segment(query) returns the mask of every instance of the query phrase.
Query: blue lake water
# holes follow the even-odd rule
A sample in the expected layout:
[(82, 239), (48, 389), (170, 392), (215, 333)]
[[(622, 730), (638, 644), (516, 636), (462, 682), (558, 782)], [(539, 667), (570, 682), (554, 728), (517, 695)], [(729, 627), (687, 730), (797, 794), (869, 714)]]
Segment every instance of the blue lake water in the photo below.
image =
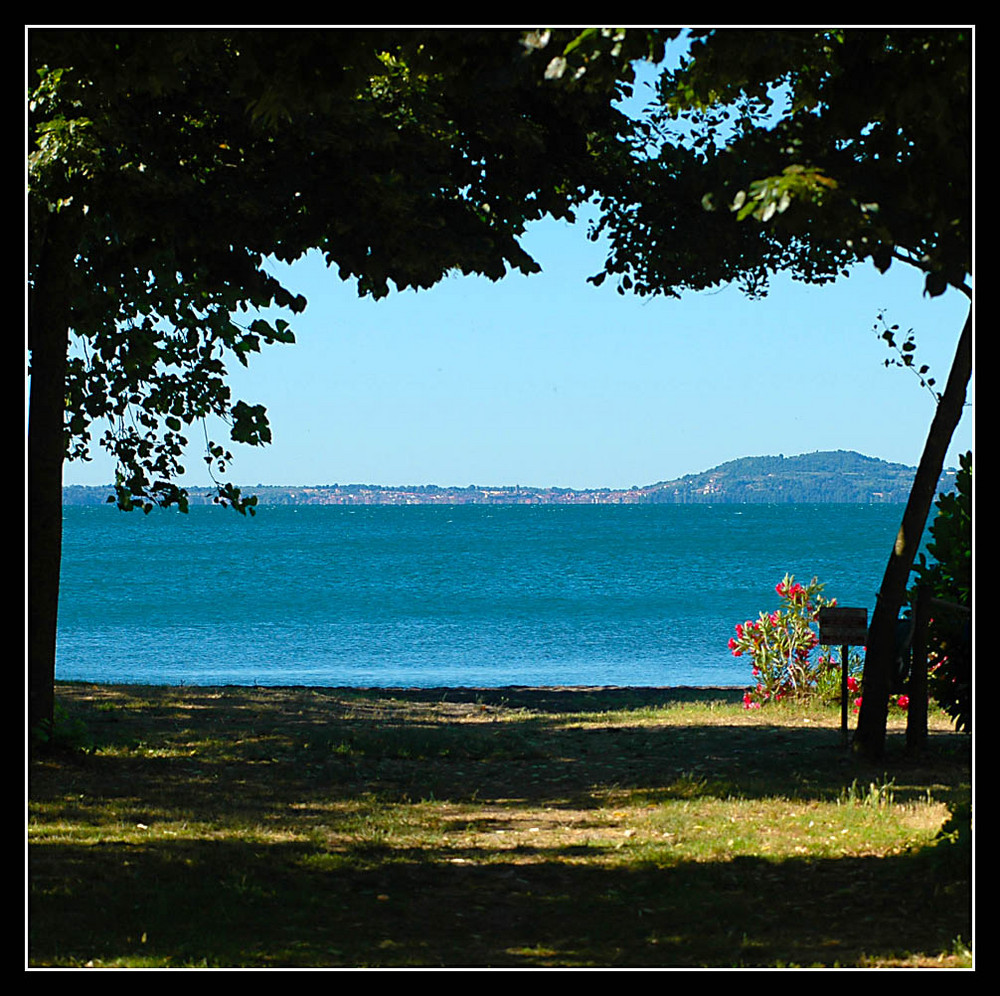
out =
[(892, 505), (695, 505), (691, 506), (298, 506), (263, 506), (252, 519), (215, 507), (194, 507), (188, 513), (124, 514), (109, 506), (64, 508), (64, 541), (56, 673), (58, 679), (142, 683), (395, 686), (612, 685), (740, 685), (748, 683), (747, 665), (726, 649), (735, 624), (779, 606), (774, 587), (788, 571), (804, 582), (816, 575), (840, 605), (872, 607), (903, 509)]

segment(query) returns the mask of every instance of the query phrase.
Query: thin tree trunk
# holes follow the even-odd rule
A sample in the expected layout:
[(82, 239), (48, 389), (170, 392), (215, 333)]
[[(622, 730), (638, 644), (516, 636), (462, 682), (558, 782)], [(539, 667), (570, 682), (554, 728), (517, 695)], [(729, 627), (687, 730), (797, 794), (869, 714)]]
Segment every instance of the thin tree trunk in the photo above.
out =
[(863, 697), (854, 743), (854, 748), (868, 759), (880, 759), (884, 752), (888, 705), (895, 650), (895, 633), (898, 614), (905, 600), (907, 584), (926, 524), (949, 445), (962, 414), (972, 370), (972, 317), (970, 308), (959, 342), (944, 392), (937, 406), (898, 534), (885, 571), (870, 625), (863, 679)]
[(29, 345), (31, 356), (28, 439), (28, 728), (34, 743), (36, 733), (51, 733), (54, 715), (54, 685), (57, 617), (61, 556), (62, 520), (62, 469), (65, 451), (64, 419), (69, 323), (70, 319), (68, 290), (73, 266), (72, 224), (56, 215), (47, 226), (41, 260), (30, 295), (29, 318)]

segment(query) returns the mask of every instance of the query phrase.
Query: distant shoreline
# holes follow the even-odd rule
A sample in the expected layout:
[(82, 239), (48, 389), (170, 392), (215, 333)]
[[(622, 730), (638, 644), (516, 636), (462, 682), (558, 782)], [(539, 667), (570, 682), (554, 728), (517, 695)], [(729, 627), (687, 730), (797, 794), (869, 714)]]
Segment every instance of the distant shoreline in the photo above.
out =
[[(260, 505), (473, 505), (720, 504), (904, 504), (908, 499), (916, 468), (840, 450), (792, 456), (745, 457), (722, 464), (704, 472), (640, 487), (575, 489), (555, 487), (499, 486), (470, 485), (466, 486), (341, 484), (286, 486), (271, 485), (241, 486), (241, 491), (258, 496)], [(63, 505), (104, 504), (115, 491), (111, 485), (94, 486), (70, 485), (63, 488)], [(189, 487), (189, 500), (192, 505), (212, 504), (217, 493), (213, 487)], [(954, 488), (956, 469), (946, 468), (939, 479), (939, 492)]]
[[(574, 492), (569, 495), (548, 496), (544, 493), (515, 497), (484, 490), (472, 496), (444, 496), (428, 499), (389, 489), (370, 491), (352, 495), (330, 494), (320, 489), (286, 489), (268, 488), (241, 488), (244, 494), (258, 496), (258, 507), (436, 507), (447, 508), (472, 505), (496, 507), (537, 506), (583, 507), (588, 506), (647, 506), (706, 505), (729, 507), (744, 507), (748, 505), (870, 505), (875, 504), (905, 507), (906, 498), (870, 497), (864, 500), (774, 499), (748, 499), (650, 500), (647, 492)], [(93, 486), (71, 486), (64, 490), (63, 507), (97, 507), (113, 504), (106, 499), (114, 490)], [(211, 507), (216, 504), (214, 491), (191, 488), (189, 492), (189, 506), (194, 507)], [(281, 491), (280, 498), (268, 492)]]

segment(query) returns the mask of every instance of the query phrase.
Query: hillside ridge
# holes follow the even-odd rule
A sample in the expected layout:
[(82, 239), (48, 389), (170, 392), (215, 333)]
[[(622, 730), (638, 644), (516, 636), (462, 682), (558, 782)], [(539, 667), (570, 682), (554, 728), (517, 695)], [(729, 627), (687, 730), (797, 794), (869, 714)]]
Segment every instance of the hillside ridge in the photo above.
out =
[[(906, 503), (917, 468), (845, 450), (811, 452), (794, 456), (754, 456), (735, 459), (701, 472), (645, 486), (625, 489), (579, 489), (544, 487), (470, 485), (466, 487), (423, 485), (388, 486), (364, 484), (341, 484), (244, 487), (245, 491), (257, 494), (260, 504), (643, 504)], [(63, 500), (65, 505), (104, 504), (113, 493), (113, 487), (72, 485), (63, 488)], [(214, 492), (210, 487), (190, 487), (191, 504), (211, 504)], [(956, 469), (948, 468), (941, 475), (937, 491), (944, 492), (954, 489)]]
[[(917, 468), (863, 455), (854, 451), (837, 450), (814, 452), (787, 457), (783, 455), (745, 457), (726, 462), (708, 470), (669, 481), (662, 481), (646, 489), (653, 503), (786, 503), (865, 502), (906, 503)], [(952, 490), (956, 471), (949, 467), (942, 473), (938, 490)]]

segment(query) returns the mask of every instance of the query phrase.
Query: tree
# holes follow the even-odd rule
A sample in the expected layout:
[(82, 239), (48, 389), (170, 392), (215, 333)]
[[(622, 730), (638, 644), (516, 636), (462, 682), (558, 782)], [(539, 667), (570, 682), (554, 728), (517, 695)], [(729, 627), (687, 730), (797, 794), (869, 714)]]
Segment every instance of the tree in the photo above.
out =
[[(122, 510), (188, 504), (177, 479), (191, 426), (215, 415), (228, 423), (232, 440), (257, 446), (271, 439), (265, 408), (230, 396), (225, 363), (295, 337), (287, 320), (267, 321), (253, 313), (273, 305), (298, 314), (307, 304), (267, 273), (267, 258), (291, 261), (314, 248), (363, 294), (381, 297), (391, 288), (428, 288), (452, 269), (499, 279), (511, 267), (530, 274), (540, 268), (517, 242), (529, 222), (547, 215), (565, 219), (624, 162), (614, 143), (623, 119), (611, 102), (629, 86), (631, 58), (662, 56), (662, 43), (655, 34), (610, 32), (428, 31), (41, 30), (29, 32), (29, 444), (29, 723), (32, 730), (51, 729), (61, 532), (62, 461), (88, 458), (96, 422), (108, 425), (98, 442), (118, 460), (115, 501)], [(232, 454), (206, 434), (205, 462), (221, 477), (216, 500), (246, 514), (256, 501), (224, 481)]]
[[(621, 292), (673, 295), (734, 281), (751, 296), (765, 295), (770, 274), (783, 269), (799, 280), (822, 284), (847, 274), (849, 266), (870, 259), (882, 273), (895, 261), (919, 268), (925, 275), (925, 294), (938, 295), (951, 287), (971, 298), (971, 50), (969, 29), (754, 30), (696, 31), (690, 52), (676, 71), (663, 73), (654, 107), (632, 127), (635, 173), (603, 206), (602, 216), (590, 234), (610, 237), (611, 249), (604, 272), (591, 278), (595, 284), (614, 274)], [(959, 338), (951, 373), (938, 405), (871, 620), (864, 677), (865, 693), (855, 744), (863, 753), (877, 758), (883, 751), (896, 621), (950, 440), (960, 417), (971, 372), (971, 311)]]

